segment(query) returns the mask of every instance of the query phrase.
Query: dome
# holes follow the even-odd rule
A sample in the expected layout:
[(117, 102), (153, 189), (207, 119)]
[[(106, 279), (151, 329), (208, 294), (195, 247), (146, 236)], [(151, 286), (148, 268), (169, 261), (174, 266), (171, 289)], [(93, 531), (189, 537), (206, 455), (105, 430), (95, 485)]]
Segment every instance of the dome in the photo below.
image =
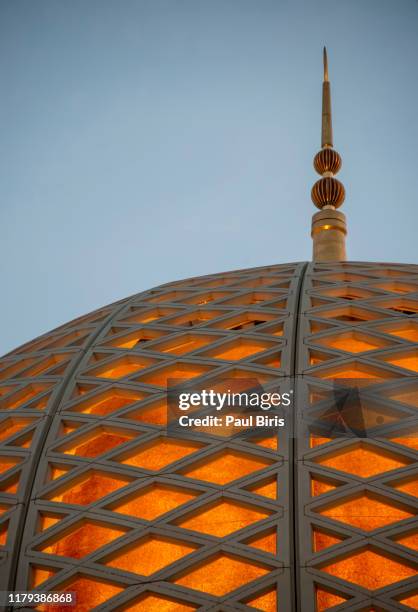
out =
[[(56, 329), (6, 355), (0, 362), (0, 518), (1, 590), (75, 591), (78, 602), (73, 606), (40, 604), (38, 610), (173, 610), (255, 610), (287, 612), (298, 605), (303, 612), (322, 611), (352, 599), (350, 610), (391, 610), (416, 599), (416, 570), (417, 528), (414, 522), (417, 482), (418, 266), (368, 262), (294, 263), (241, 270), (168, 283), (107, 306)], [(265, 385), (293, 385), (295, 395), (287, 426), (260, 437), (225, 436), (195, 432), (186, 437), (166, 434), (166, 385), (170, 375), (207, 383), (224, 374), (234, 379), (251, 375)], [(336, 389), (351, 382), (360, 394), (361, 411), (350, 412), (350, 398), (342, 412)]]

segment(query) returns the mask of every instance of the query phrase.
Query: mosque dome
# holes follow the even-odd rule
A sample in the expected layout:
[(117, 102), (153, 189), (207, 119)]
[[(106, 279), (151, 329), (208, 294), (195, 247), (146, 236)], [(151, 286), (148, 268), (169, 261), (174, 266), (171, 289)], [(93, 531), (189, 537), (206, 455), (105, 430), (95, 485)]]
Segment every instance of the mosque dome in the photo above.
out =
[[(417, 609), (416, 571), (417, 529), (416, 520), (418, 425), (418, 266), (404, 264), (315, 259), (311, 262), (272, 265), (176, 281), (142, 292), (70, 322), (5, 355), (0, 361), (0, 591), (74, 592), (77, 598), (73, 606), (40, 602), (35, 609), (59, 612), (100, 610), (185, 612), (191, 610), (289, 612), (320, 612), (340, 606), (355, 611)], [(186, 379), (207, 387), (223, 379), (256, 379), (266, 388), (293, 389), (294, 396), (286, 427), (247, 436), (199, 432), (172, 434), (167, 429), (167, 381), (171, 378)], [(349, 388), (358, 394), (341, 397), (340, 390)]]

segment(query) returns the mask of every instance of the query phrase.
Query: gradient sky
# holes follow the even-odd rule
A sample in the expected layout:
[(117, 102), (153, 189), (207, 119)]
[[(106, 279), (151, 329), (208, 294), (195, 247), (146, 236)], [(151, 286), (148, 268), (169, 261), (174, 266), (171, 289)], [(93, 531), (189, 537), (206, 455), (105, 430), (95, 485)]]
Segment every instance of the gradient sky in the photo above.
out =
[(418, 251), (418, 127), (417, 116), (418, 0), (2, 0), (0, 4), (0, 197), (2, 298), (0, 304), (0, 354), (62, 323), (102, 305), (170, 280), (236, 268), (311, 259), (311, 187), (316, 178), (311, 161), (320, 144), (320, 107), (323, 43), (328, 47), (333, 100), (335, 148), (342, 154), (343, 168), (339, 176), (346, 186), (347, 198), (343, 209), (349, 221), (348, 258), (416, 263)]

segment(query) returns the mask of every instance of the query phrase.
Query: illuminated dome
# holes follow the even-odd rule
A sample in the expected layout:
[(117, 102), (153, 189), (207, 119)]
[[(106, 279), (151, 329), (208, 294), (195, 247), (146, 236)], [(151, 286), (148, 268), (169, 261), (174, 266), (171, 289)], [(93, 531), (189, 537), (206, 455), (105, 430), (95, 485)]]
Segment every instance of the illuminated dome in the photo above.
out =
[[(0, 360), (0, 591), (75, 592), (76, 606), (38, 604), (37, 610), (59, 612), (101, 610), (152, 612), (218, 611), (311, 612), (337, 611), (366, 612), (418, 609), (417, 574), (418, 526), (416, 521), (418, 425), (418, 265), (345, 261), (345, 216), (330, 205), (313, 216), (314, 262), (273, 265), (177, 281), (140, 293), (70, 322), (13, 351)], [(171, 378), (187, 379), (208, 388), (220, 379), (255, 379), (266, 389), (292, 387), (294, 396), (286, 427), (246, 436), (197, 431), (183, 435), (167, 431), (167, 381)], [(325, 62), (323, 128), (323, 151), (316, 164), (326, 177), (341, 166), (339, 155), (333, 155), (327, 66)]]
[[(300, 583), (303, 611), (323, 610), (351, 598), (363, 605), (372, 589), (375, 605), (390, 611), (390, 601), (408, 601), (416, 570), (413, 553), (417, 548), (417, 527), (412, 528), (417, 490), (416, 453), (418, 434), (416, 428), (418, 353), (418, 266), (349, 262), (332, 264), (286, 264), (213, 275), (167, 284), (134, 296), (69, 323), (12, 352), (0, 361), (2, 589), (70, 590), (78, 592), (77, 610), (89, 610), (102, 603), (118, 610), (191, 610), (223, 604), (222, 610), (277, 610), (290, 610), (288, 603), (296, 596), (293, 585)], [(232, 439), (197, 433), (184, 439), (166, 435), (165, 385), (170, 375), (210, 382), (221, 374), (232, 378), (253, 375), (266, 384), (295, 375), (300, 379), (291, 425), (266, 438)], [(368, 388), (363, 416), (374, 437), (330, 440), (322, 433), (309, 428), (336, 378), (362, 379)], [(327, 418), (336, 416), (332, 405)]]

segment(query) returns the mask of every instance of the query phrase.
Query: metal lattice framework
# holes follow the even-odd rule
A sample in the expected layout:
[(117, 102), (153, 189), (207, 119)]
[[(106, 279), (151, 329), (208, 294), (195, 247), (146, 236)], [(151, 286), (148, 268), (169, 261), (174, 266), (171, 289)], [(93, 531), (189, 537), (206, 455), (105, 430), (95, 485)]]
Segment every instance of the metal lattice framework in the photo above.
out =
[[(69, 323), (6, 355), (0, 362), (0, 590), (28, 589), (77, 591), (77, 611), (92, 610), (242, 610), (322, 612), (326, 610), (368, 612), (418, 610), (417, 564), (418, 528), (416, 521), (418, 425), (418, 266), (351, 262), (336, 264), (290, 264), (230, 272), (171, 283), (134, 296)], [(278, 383), (295, 387), (295, 405), (286, 428), (262, 438), (228, 438), (200, 433), (184, 438), (166, 435), (166, 379), (185, 378), (209, 384), (220, 376), (235, 378), (255, 377), (267, 388)], [(361, 412), (345, 418), (357, 436), (333, 435), (341, 415), (335, 400), (335, 384), (352, 379), (361, 386)]]

